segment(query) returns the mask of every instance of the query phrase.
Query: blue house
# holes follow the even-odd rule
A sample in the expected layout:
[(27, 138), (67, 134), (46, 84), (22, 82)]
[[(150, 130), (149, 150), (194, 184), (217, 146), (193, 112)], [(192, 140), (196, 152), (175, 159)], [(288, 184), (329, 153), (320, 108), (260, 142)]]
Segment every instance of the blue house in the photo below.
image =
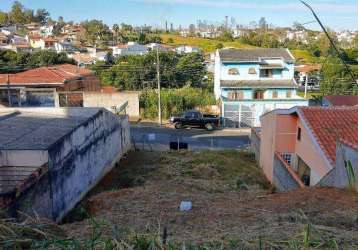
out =
[(308, 106), (308, 101), (300, 97), (295, 93), (298, 86), (294, 79), (294, 64), (295, 60), (292, 54), (286, 49), (261, 49), (224, 49), (216, 51), (215, 60), (214, 91), (216, 99), (220, 100), (222, 118), (226, 127), (247, 127), (260, 126), (260, 116), (265, 113), (275, 109), (288, 109), (295, 106)]

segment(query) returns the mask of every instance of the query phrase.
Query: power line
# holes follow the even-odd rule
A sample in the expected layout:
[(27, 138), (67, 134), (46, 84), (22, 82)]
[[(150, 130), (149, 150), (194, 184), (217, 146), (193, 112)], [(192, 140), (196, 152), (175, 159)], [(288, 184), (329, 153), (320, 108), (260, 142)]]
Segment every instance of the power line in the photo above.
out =
[(329, 40), (330, 43), (338, 55), (339, 58), (342, 62), (347, 71), (350, 75), (354, 84), (357, 84), (357, 82), (353, 73), (348, 66), (343, 58), (343, 57), (337, 47), (333, 40), (320, 20), (311, 6), (304, 1), (302, 0), (300, 0), (312, 13), (315, 18), (319, 24)]

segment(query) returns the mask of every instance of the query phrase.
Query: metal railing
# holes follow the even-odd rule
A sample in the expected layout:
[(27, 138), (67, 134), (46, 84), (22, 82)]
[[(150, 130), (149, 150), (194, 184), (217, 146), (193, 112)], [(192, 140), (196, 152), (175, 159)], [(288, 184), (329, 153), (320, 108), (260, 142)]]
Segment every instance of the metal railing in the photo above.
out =
[(112, 110), (113, 109), (115, 114), (118, 115), (126, 115), (127, 111), (126, 112), (128, 105), (128, 101), (126, 101), (126, 102), (122, 104), (122, 105), (118, 107), (116, 106), (112, 106)]

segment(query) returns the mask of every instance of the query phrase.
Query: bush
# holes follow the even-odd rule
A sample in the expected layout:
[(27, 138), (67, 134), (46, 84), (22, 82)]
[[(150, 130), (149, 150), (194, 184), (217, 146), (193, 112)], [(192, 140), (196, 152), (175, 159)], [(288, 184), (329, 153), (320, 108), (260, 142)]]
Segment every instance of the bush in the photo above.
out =
[[(212, 93), (206, 90), (201, 89), (197, 88), (184, 87), (179, 89), (161, 89), (161, 100), (162, 118), (168, 118), (172, 115), (176, 114), (198, 107), (203, 107), (209, 105), (215, 105), (216, 101)], [(140, 97), (140, 102), (141, 114), (142, 118), (156, 118), (158, 114), (158, 95), (156, 90), (150, 90), (146, 91), (143, 91)]]

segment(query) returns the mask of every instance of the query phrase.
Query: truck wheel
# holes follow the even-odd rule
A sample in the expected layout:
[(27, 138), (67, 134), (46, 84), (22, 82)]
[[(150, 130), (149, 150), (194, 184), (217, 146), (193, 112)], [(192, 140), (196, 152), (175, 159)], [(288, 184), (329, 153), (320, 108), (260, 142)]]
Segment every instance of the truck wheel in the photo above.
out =
[(215, 130), (214, 129), (214, 127), (212, 123), (209, 123), (205, 124), (205, 126), (206, 130), (211, 131)]
[(175, 129), (181, 129), (182, 128), (182, 124), (177, 122), (177, 123), (174, 124)]

